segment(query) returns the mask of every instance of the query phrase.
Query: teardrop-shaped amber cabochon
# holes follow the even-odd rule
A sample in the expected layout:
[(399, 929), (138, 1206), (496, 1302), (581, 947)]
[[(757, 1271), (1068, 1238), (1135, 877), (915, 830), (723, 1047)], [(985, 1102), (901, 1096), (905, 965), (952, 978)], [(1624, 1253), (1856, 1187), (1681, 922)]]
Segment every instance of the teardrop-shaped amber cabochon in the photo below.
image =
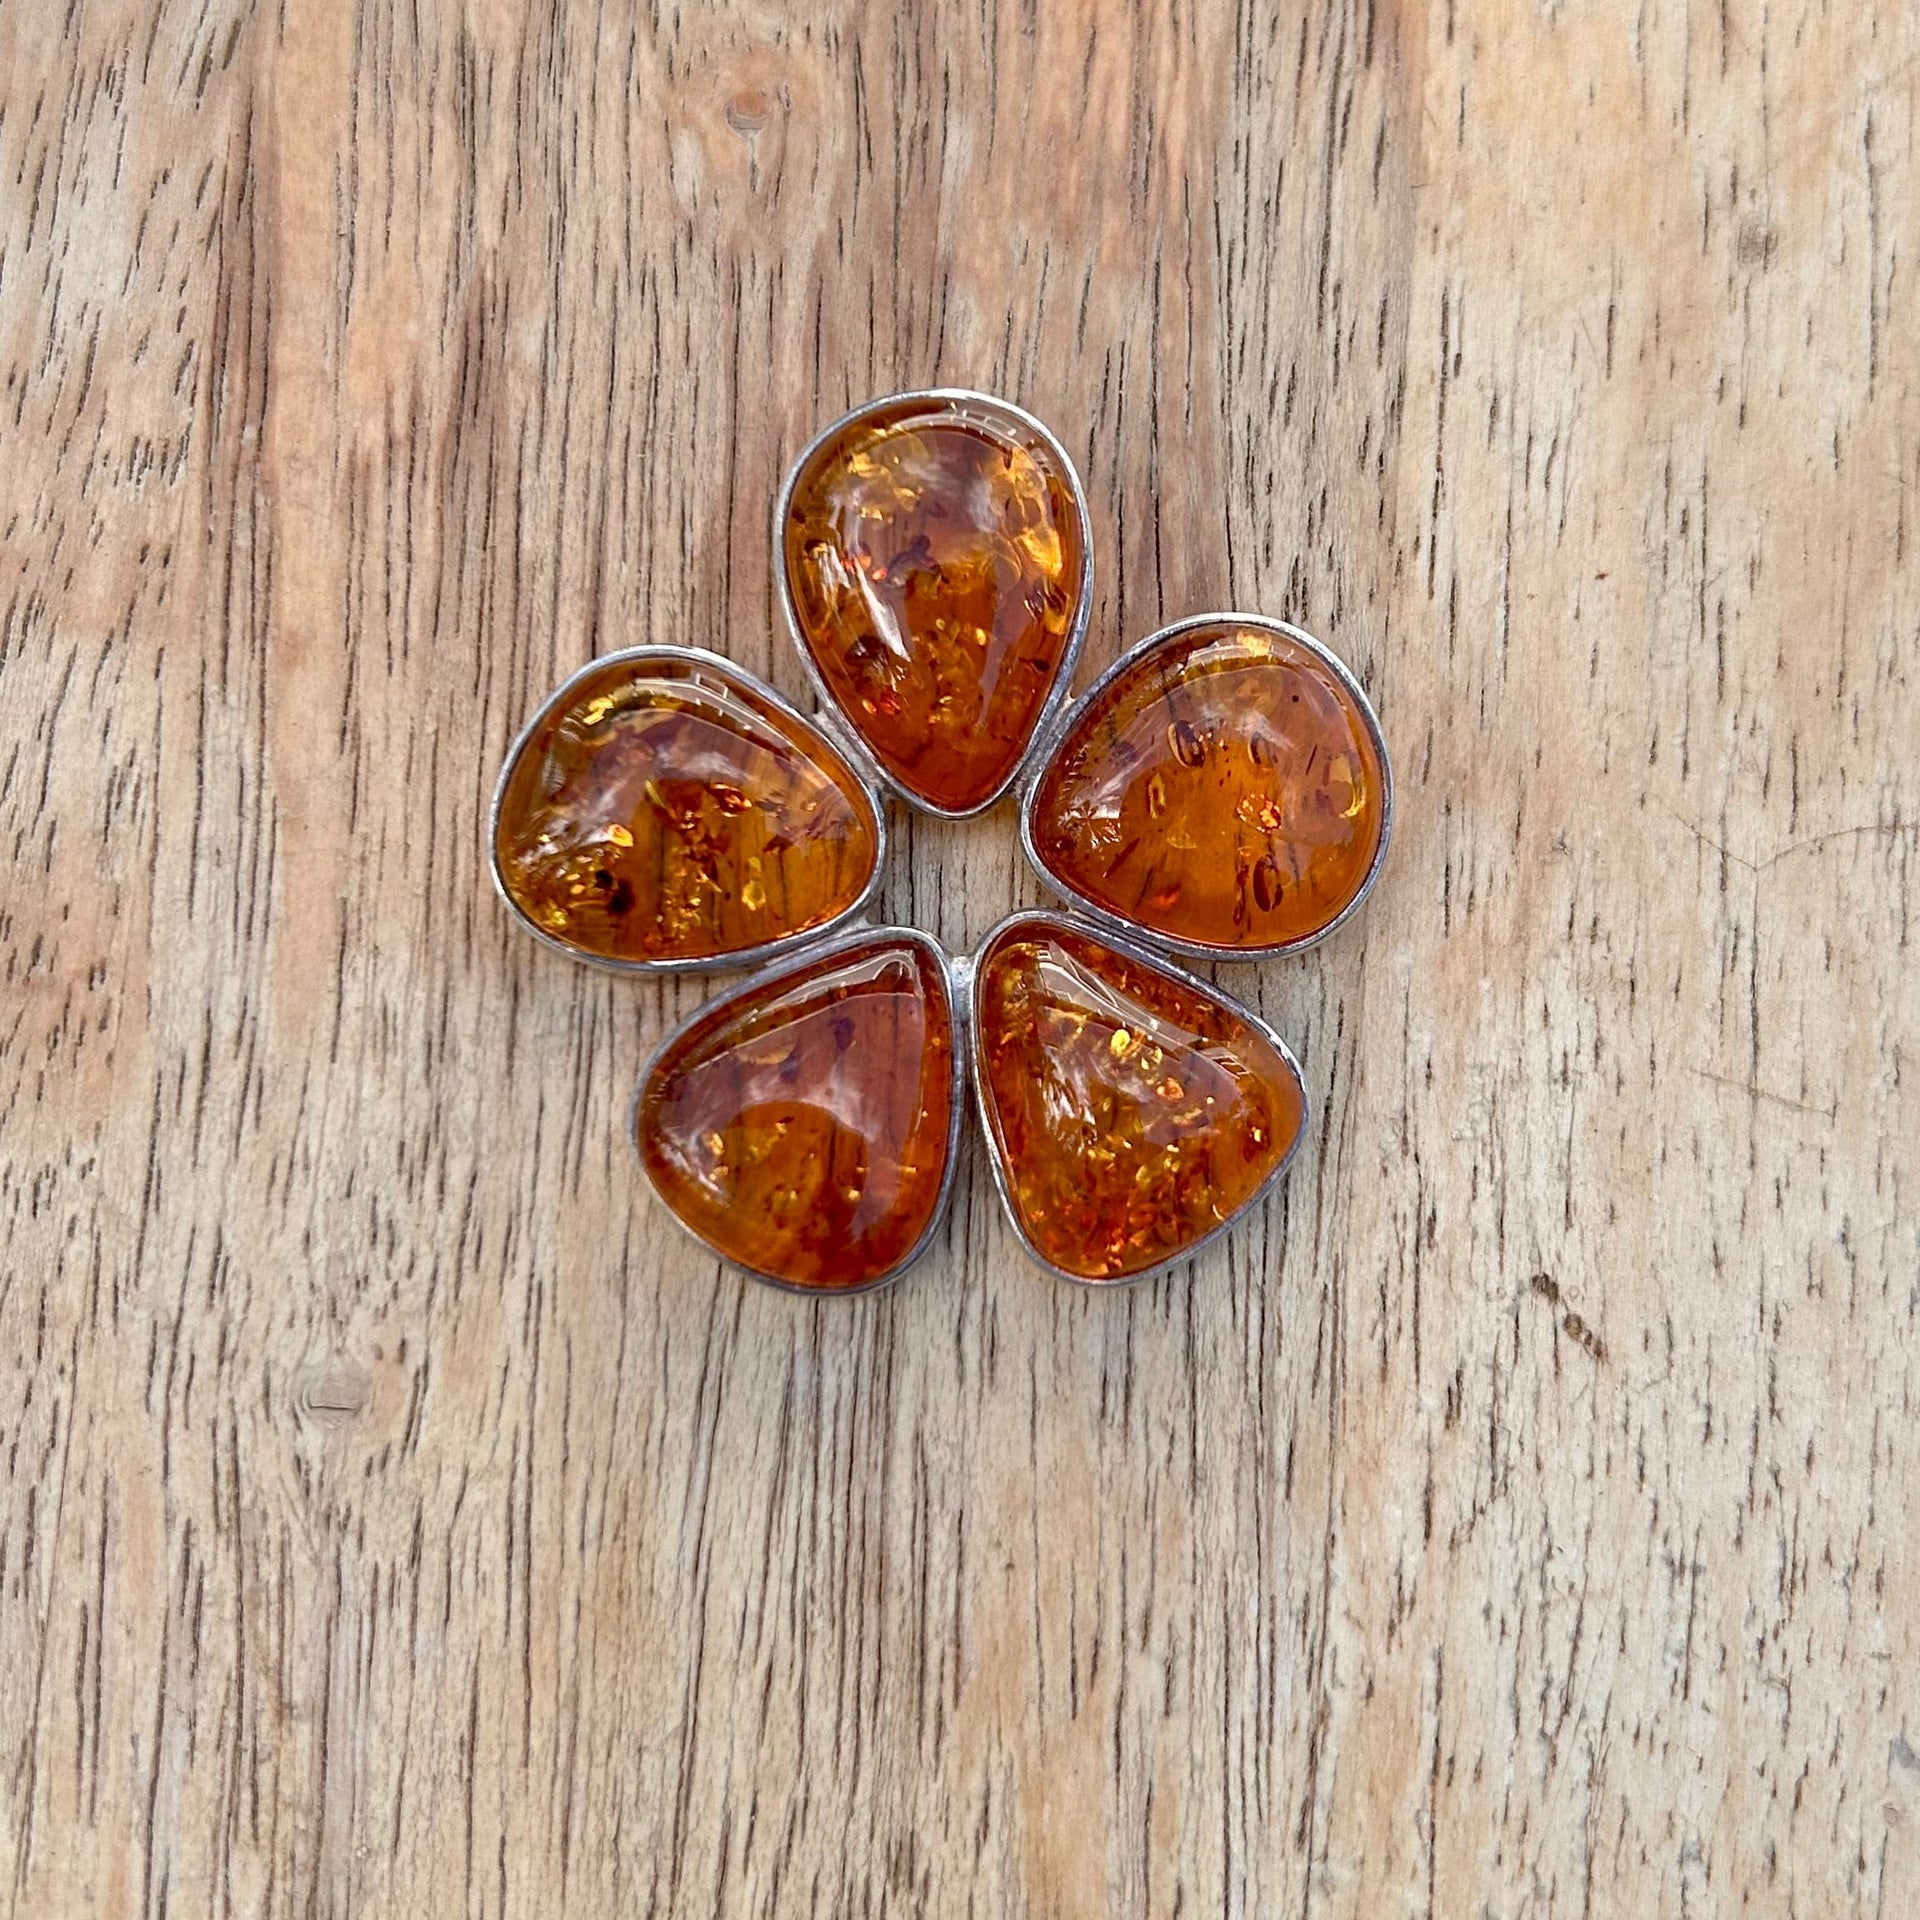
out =
[(933, 1229), (946, 1192), (958, 1115), (954, 1017), (944, 963), (927, 938), (901, 929), (843, 936), (824, 953), (783, 964), (706, 1007), (664, 1045), (644, 1078), (636, 1111), (637, 1145), (655, 1191), (693, 1233), (724, 1258), (778, 1284), (810, 1291), (851, 1291), (884, 1281), (915, 1256)]
[(1305, 1125), (1307, 1098), (1293, 1058), (1245, 1010), (1165, 962), (1151, 962), (1057, 916), (1028, 913), (1001, 925), (981, 952), (974, 979), (975, 1078), (987, 1138), (1007, 1204), (1023, 1237), (1046, 1265), (1088, 1283), (1128, 1280), (1186, 1256), (1251, 1205), (1284, 1167)]
[(1227, 616), (1173, 627), (1143, 643), (1083, 699), (1029, 797), (1025, 825), (1028, 848), (1043, 876), (1071, 898), (1190, 952), (1217, 957), (1267, 957), (1319, 938), (1359, 902), (1384, 855), (1391, 810), (1390, 772), (1376, 722), (1356, 684), (1318, 645), (1278, 625)]
[(1078, 482), (1062, 449), (1030, 416), (988, 396), (932, 392), (875, 402), (832, 429), (803, 455), (790, 482), (776, 531), (787, 605), (798, 641), (830, 699), (887, 776), (909, 800), (935, 813), (960, 816), (989, 804), (1014, 778), (1074, 658), (1090, 595), (1090, 551)]
[(496, 874), (508, 900), (536, 930), (580, 957), (625, 966), (727, 964), (831, 925), (863, 902), (878, 872), (883, 829), (876, 804), (840, 750), (753, 677), (710, 654), (663, 648), (634, 650), (595, 662), (560, 689), (530, 726), (508, 762), (496, 804), (493, 847)]

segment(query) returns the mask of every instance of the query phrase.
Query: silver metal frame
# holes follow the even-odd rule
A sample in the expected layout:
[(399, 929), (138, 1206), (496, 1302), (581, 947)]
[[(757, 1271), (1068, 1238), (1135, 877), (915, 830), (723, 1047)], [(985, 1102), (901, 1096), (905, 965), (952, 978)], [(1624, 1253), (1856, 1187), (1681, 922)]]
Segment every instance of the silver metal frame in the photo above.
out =
[[(1122, 936), (1091, 926), (1078, 915), (1046, 909), (1022, 909), (1001, 918), (980, 943), (966, 972), (966, 1016), (975, 1105), (993, 1178), (1006, 1216), (1027, 1255), (1050, 1276), (1096, 1292), (1134, 1286), (1185, 1265), (1238, 1225), (1274, 1190), (1292, 1163), (1312, 1124), (1313, 1110), (1303, 1070), (1291, 1047), (1266, 1018), (1232, 995), (1183, 968), (1136, 935)], [(1270, 1174), (1231, 1214), (1184, 1250), (1137, 1273), (1109, 1278), (1090, 1278), (1065, 1271), (1046, 1258), (1027, 1235), (1009, 1191), (1005, 1150), (996, 1127), (987, 1088), (977, 1004), (982, 964), (994, 945), (1010, 928), (1033, 925), (1090, 938), (1176, 982), (1195, 989), (1245, 1021), (1273, 1045), (1297, 1080), (1302, 1102), (1301, 1124), (1292, 1143)]]
[[(954, 959), (934, 936), (910, 927), (862, 925), (811, 945), (803, 952), (785, 957), (699, 1005), (676, 1023), (651, 1050), (639, 1076), (628, 1110), (627, 1135), (649, 1190), (682, 1231), (709, 1255), (762, 1284), (798, 1296), (822, 1300), (859, 1296), (897, 1283), (931, 1248), (948, 1212), (958, 1164), (966, 1102), (968, 998)], [(945, 1170), (932, 1212), (920, 1238), (895, 1266), (873, 1279), (852, 1287), (830, 1288), (807, 1286), (744, 1264), (710, 1244), (688, 1224), (655, 1185), (639, 1144), (640, 1109), (645, 1092), (663, 1058), (692, 1028), (732, 1002), (820, 962), (861, 946), (888, 940), (916, 945), (936, 960), (948, 999), (953, 1038), (949, 1125)]]
[[(943, 387), (907, 390), (873, 399), (847, 412), (816, 433), (791, 464), (775, 502), (772, 521), (772, 572), (784, 622), (821, 704), (853, 738), (863, 766), (882, 789), (932, 818), (963, 821), (985, 812), (1019, 784), (1032, 765), (1066, 699), (1091, 614), (1094, 591), (1093, 530), (1085, 489), (1073, 460), (1056, 435), (1032, 413), (1010, 401), (977, 390)], [(877, 760), (831, 690), (802, 633), (786, 563), (784, 531), (797, 481), (823, 446), (851, 426), (873, 414), (919, 404), (971, 408), (1013, 420), (1037, 436), (1060, 464), (1075, 506), (1080, 531), (1082, 560), (1075, 617), (1056, 674), (1025, 747), (1005, 778), (984, 800), (959, 810), (939, 808), (900, 784)]]
[[(1265, 616), (1236, 612), (1214, 612), (1187, 617), (1157, 629), (1110, 664), (1055, 722), (1045, 741), (1045, 752), (1032, 762), (1020, 794), (1019, 825), (1021, 846), (1030, 866), (1048, 888), (1106, 931), (1146, 940), (1158, 948), (1193, 959), (1227, 962), (1258, 962), (1302, 952), (1334, 934), (1357, 913), (1373, 889), (1385, 861), (1392, 834), (1394, 807), (1394, 776), (1388, 748), (1372, 703), (1352, 670), (1329, 646), (1297, 626)], [(1277, 634), (1303, 646), (1329, 668), (1354, 701), (1380, 758), (1383, 786), (1381, 834), (1373, 859), (1354, 897), (1325, 927), (1297, 940), (1255, 947), (1228, 948), (1183, 940), (1126, 919), (1075, 891), (1040, 860), (1034, 843), (1033, 820), (1038, 792), (1064, 745), (1089, 710), (1122, 672), (1134, 669), (1151, 650), (1198, 629), (1212, 626), (1243, 628)]]
[[(885, 799), (874, 791), (865, 756), (851, 753), (838, 730), (802, 713), (752, 672), (706, 648), (662, 644), (640, 646), (594, 657), (571, 674), (547, 697), (515, 737), (496, 780), (487, 821), (487, 855), (494, 888), (518, 924), (542, 944), (575, 961), (615, 973), (643, 976), (724, 971), (756, 966), (826, 938), (855, 920), (871, 903), (885, 868), (887, 829)], [(497, 826), (509, 777), (538, 730), (584, 680), (612, 666), (642, 659), (670, 659), (708, 669), (747, 687), (807, 732), (821, 736), (849, 765), (876, 825), (873, 869), (856, 899), (830, 920), (748, 948), (715, 955), (654, 960), (630, 959), (588, 953), (541, 928), (511, 895), (500, 869)]]

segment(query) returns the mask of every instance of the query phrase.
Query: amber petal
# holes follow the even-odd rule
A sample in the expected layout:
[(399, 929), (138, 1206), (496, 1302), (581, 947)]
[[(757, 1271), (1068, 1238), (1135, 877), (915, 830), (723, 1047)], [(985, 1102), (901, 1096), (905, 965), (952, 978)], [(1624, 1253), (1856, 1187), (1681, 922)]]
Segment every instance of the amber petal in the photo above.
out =
[(642, 649), (595, 661), (551, 698), (518, 744), (502, 777), (494, 824), (494, 866), (507, 899), (536, 929), (582, 957), (629, 965), (721, 963), (831, 925), (861, 903), (877, 873), (882, 831), (877, 807), (842, 753), (759, 681), (716, 656), (682, 649)]
[(1082, 700), (1030, 795), (1025, 825), (1028, 848), (1044, 876), (1071, 898), (1194, 952), (1262, 958), (1308, 942), (1330, 929), (1362, 897), (1384, 853), (1391, 809), (1389, 764), (1370, 708), (1349, 675), (1318, 645), (1279, 625), (1239, 616), (1182, 624), (1148, 640)]
[(636, 1114), (637, 1144), (657, 1193), (693, 1233), (727, 1260), (780, 1284), (813, 1291), (849, 1291), (885, 1280), (914, 1256), (932, 1229), (944, 1198), (957, 1118), (953, 1013), (943, 961), (928, 938), (899, 929), (845, 937), (820, 953), (770, 970), (708, 1006), (665, 1044), (644, 1078)]
[(1090, 565), (1078, 483), (1062, 450), (1028, 415), (986, 395), (906, 395), (871, 404), (823, 436), (798, 462), (781, 511), (778, 534), (785, 599), (795, 634), (826, 692), (886, 774), (911, 801), (944, 815), (970, 813), (994, 799), (1016, 774), (1077, 646), (1089, 595)]
[(978, 962), (973, 990), (976, 1082), (990, 1147), (1016, 1227), (1044, 1262), (1070, 1277), (1093, 1282), (1131, 1279), (1192, 1251), (1251, 1204), (1284, 1166), (1306, 1123), (1305, 1091), (1293, 1058), (1247, 1013), (1189, 976), (1049, 915), (1027, 915), (1006, 923), (991, 937)]

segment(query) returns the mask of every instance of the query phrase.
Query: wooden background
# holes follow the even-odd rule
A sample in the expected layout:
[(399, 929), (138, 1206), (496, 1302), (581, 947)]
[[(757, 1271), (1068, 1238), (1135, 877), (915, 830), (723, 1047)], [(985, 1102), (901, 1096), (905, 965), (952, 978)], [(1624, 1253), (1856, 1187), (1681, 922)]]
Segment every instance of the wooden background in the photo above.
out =
[[(1886, 0), (992, 0), (925, 8), (845, 0), (0, 0), (0, 1807), (3, 1916), (1889, 1914), (1920, 1911), (1920, 331), (1920, 13)], [(1299, 1046), (1321, 1119), (1280, 1199), (1190, 1275), (1092, 1298), (1025, 1265), (971, 1151), (941, 1246), (889, 1296), (808, 1306), (715, 1270), (644, 1196), (622, 1119), (644, 1049), (703, 988), (605, 979), (535, 948), (489, 895), (483, 805), (511, 731), (568, 668), (638, 639), (706, 643), (800, 691), (770, 596), (766, 513), (784, 463), (825, 417), (880, 390), (938, 380), (1006, 391), (1061, 431), (1090, 484), (1101, 583), (1082, 680), (1161, 618), (1234, 603), (1309, 623), (1374, 689), (1401, 776), (1395, 855), (1361, 923), (1296, 963), (1224, 970)], [(882, 905), (962, 948), (1035, 887), (1004, 811), (966, 828), (903, 824)]]

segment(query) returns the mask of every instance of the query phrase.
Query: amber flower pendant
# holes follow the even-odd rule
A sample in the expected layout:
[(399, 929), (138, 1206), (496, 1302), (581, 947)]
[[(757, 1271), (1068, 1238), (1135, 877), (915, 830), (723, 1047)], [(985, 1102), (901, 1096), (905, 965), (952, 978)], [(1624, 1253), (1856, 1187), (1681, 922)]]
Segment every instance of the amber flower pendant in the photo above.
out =
[[(823, 714), (809, 720), (752, 674), (702, 649), (645, 646), (590, 662), (546, 700), (508, 754), (494, 798), (489, 853), (501, 898), (539, 940), (576, 958), (631, 972), (760, 966), (669, 1032), (646, 1065), (630, 1129), (647, 1180), (680, 1223), (715, 1254), (759, 1279), (807, 1294), (852, 1294), (895, 1281), (935, 1240), (953, 1185), (968, 1081), (993, 1177), (1020, 1244), (1050, 1274), (1091, 1287), (1134, 1282), (1185, 1262), (1254, 1207), (1283, 1175), (1309, 1126), (1305, 1077), (1286, 1043), (1261, 1017), (1172, 959), (1262, 960), (1299, 951), (1348, 922), (1375, 884), (1390, 840), (1394, 795), (1388, 750), (1367, 694), (1338, 656), (1301, 629), (1249, 613), (1199, 615), (1149, 635), (1062, 712), (1092, 599), (1092, 526), (1073, 462), (1047, 428), (1008, 401), (941, 389), (873, 401), (829, 427), (800, 454), (774, 507), (774, 579)], [(1067, 910), (1016, 912), (957, 960), (919, 930), (861, 924), (885, 859), (885, 793), (942, 818), (970, 816), (1017, 789), (1022, 848)]]

